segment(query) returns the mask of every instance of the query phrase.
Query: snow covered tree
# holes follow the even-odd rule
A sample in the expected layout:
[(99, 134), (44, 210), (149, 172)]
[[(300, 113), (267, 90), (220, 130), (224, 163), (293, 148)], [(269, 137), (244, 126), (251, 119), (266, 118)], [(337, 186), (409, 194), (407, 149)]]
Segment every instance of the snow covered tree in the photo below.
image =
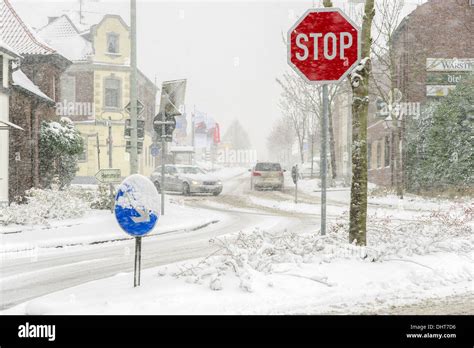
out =
[(355, 240), (358, 245), (366, 245), (367, 197), (368, 174), (367, 161), (367, 124), (369, 100), (369, 78), (371, 70), (370, 58), (372, 41), (371, 33), (372, 23), (375, 13), (374, 4), (374, 0), (366, 0), (361, 34), (362, 44), (361, 55), (363, 59), (350, 75), (350, 81), (353, 93), (352, 102), (352, 174), (351, 191), (350, 214), (349, 240), (352, 244)]
[(408, 151), (407, 155), (408, 183), (410, 189), (417, 191), (423, 190), (428, 191), (434, 189), (438, 191), (452, 190), (461, 191), (473, 188), (474, 184), (474, 147), (472, 142), (474, 111), (474, 76), (470, 76), (462, 82), (442, 101), (427, 108), (419, 119), (413, 120), (409, 123)]
[(40, 135), (40, 180), (43, 187), (49, 188), (55, 179), (58, 180), (60, 188), (68, 186), (74, 177), (76, 172), (77, 162), (77, 157), (84, 149), (83, 139), (75, 128), (73, 122), (66, 118), (62, 118), (60, 122), (53, 121), (49, 122), (42, 121)]

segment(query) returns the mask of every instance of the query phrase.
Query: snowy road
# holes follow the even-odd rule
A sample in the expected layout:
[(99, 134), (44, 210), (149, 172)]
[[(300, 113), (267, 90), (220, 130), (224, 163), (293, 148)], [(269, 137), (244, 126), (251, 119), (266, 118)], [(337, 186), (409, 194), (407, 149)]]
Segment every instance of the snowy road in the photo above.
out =
[[(112, 276), (119, 273), (133, 271), (134, 243), (131, 239), (117, 242), (83, 246), (76, 246), (64, 248), (39, 248), (34, 258), (27, 254), (23, 257), (7, 258), (2, 260), (0, 288), (1, 286), (1, 308), (5, 309), (17, 304), (42, 295), (94, 280)], [(216, 210), (226, 215), (226, 219), (198, 230), (177, 232), (146, 238), (143, 243), (142, 260), (142, 267), (146, 268), (204, 256), (212, 252), (212, 247), (208, 244), (209, 238), (241, 230), (259, 227), (269, 230), (281, 230), (288, 227), (300, 231), (306, 231), (314, 228), (319, 222), (317, 216), (286, 213), (267, 208), (256, 209), (243, 201), (241, 195), (248, 192), (248, 179), (244, 177), (236, 177), (225, 182), (224, 193), (218, 197), (185, 197), (176, 196), (176, 200), (182, 200), (183, 204), (201, 208), (203, 214)], [(272, 192), (260, 192), (257, 194), (272, 195)], [(225, 205), (216, 207), (215, 202)]]
[[(302, 233), (319, 231), (320, 209), (318, 193), (307, 189), (299, 194), (299, 204), (293, 204), (294, 187), (290, 184), (282, 191), (250, 191), (249, 178), (247, 173), (224, 181), (224, 191), (219, 197), (201, 196), (184, 197), (180, 195), (170, 195), (173, 204), (168, 205), (168, 224), (182, 217), (169, 210), (195, 212), (178, 221), (182, 226), (190, 225), (188, 220), (196, 221), (200, 218), (212, 222), (215, 216), (219, 217), (218, 222), (205, 224), (198, 228), (181, 230), (173, 229), (164, 233), (151, 235), (143, 240), (142, 267), (146, 269), (206, 256), (214, 251), (209, 242), (210, 238), (240, 231), (252, 232), (256, 227), (272, 233), (285, 230)], [(134, 255), (134, 240), (119, 240), (91, 245), (86, 243), (62, 248), (40, 247), (37, 254), (32, 255), (27, 252), (9, 253), (15, 257), (2, 259), (0, 286), (2, 310), (41, 296), (80, 285), (79, 289), (95, 286), (86, 283), (101, 279), (107, 284), (106, 278), (121, 274), (127, 278), (123, 285), (128, 289), (128, 279), (131, 287)], [(412, 314), (424, 314), (436, 305), (436, 313), (462, 314), (473, 310), (466, 305), (472, 301), (472, 297), (461, 296), (443, 301), (433, 300), (385, 309), (375, 313)], [(369, 213), (394, 214), (394, 220), (409, 220), (429, 211), (435, 205), (417, 204), (407, 201), (405, 207), (395, 206), (389, 202), (369, 202)], [(328, 222), (341, 219), (341, 213), (348, 210), (348, 191), (328, 192)], [(317, 300), (313, 310), (305, 303), (302, 308), (305, 314), (331, 313), (344, 315), (352, 310), (346, 306), (337, 313), (337, 306), (324, 309)], [(82, 226), (91, 226), (97, 229), (116, 229), (110, 214), (97, 217)], [(366, 305), (362, 304), (357, 313), (374, 313), (373, 300), (375, 295), (368, 294)], [(282, 313), (301, 313), (301, 308), (293, 304), (288, 308), (283, 308)], [(400, 279), (414, 278), (417, 284), (419, 268), (409, 272)], [(266, 314), (273, 306), (272, 301), (259, 299), (256, 303), (270, 302), (263, 310)], [(447, 271), (446, 275), (449, 279), (458, 277), (459, 270)], [(73, 227), (66, 231), (68, 235), (76, 235), (74, 228), (81, 230), (92, 227)], [(375, 268), (362, 263), (360, 267), (371, 271)], [(66, 290), (68, 294), (79, 295), (75, 289)], [(345, 276), (338, 280), (342, 283), (347, 280)], [(332, 279), (338, 275), (328, 272)], [(170, 307), (170, 313), (178, 309)], [(330, 267), (332, 263), (318, 268)], [(106, 224), (99, 219), (108, 219)], [(245, 300), (243, 304), (246, 309), (248, 304)], [(400, 270), (396, 266), (391, 272)], [(185, 294), (182, 301), (189, 298)], [(165, 224), (165, 218), (160, 224)]]

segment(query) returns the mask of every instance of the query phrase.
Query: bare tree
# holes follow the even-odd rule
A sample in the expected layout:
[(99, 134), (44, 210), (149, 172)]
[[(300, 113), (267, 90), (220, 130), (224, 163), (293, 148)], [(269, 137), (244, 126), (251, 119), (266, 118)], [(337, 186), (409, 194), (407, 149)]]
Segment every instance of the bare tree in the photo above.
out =
[(270, 133), (267, 139), (267, 147), (271, 157), (273, 159), (286, 164), (291, 164), (292, 153), (292, 149), (295, 138), (295, 133), (293, 129), (293, 126), (289, 118), (283, 117), (278, 119), (272, 128)]
[[(322, 103), (322, 85), (317, 85), (309, 84), (300, 77), (286, 72), (281, 79), (276, 80), (283, 89), (282, 98), (288, 99), (300, 109), (303, 114), (310, 113), (306, 117), (309, 124), (305, 127), (308, 131), (308, 137), (311, 142), (311, 148), (313, 148), (314, 142), (314, 134), (316, 134), (320, 126)], [(336, 178), (337, 174), (337, 170), (335, 154), (335, 141), (332, 116), (332, 110), (333, 102), (339, 90), (339, 84), (333, 84), (329, 86), (329, 118), (329, 142), (332, 173), (332, 177)], [(313, 152), (311, 155), (311, 162), (313, 162)]]
[(303, 110), (298, 107), (298, 103), (292, 98), (287, 95), (284, 91), (281, 98), (279, 104), (283, 114), (291, 123), (293, 127), (294, 132), (298, 141), (298, 146), (300, 157), (301, 163), (305, 162), (304, 161), (304, 143), (307, 131), (308, 121), (308, 112)]
[[(378, 15), (373, 23), (376, 30), (376, 35), (372, 47), (372, 53), (375, 58), (371, 75), (371, 82), (374, 86), (376, 91), (377, 97), (381, 99), (388, 107), (389, 112), (392, 113), (392, 106), (396, 92), (396, 53), (392, 45), (392, 40), (396, 30), (400, 22), (401, 14), (404, 4), (404, 0), (379, 0), (375, 2)], [(391, 133), (391, 181), (392, 187), (396, 187), (397, 195), (403, 199), (403, 188), (401, 152), (400, 147), (402, 136), (402, 128), (399, 124), (399, 119), (398, 115), (388, 115), (395, 116), (392, 120)]]

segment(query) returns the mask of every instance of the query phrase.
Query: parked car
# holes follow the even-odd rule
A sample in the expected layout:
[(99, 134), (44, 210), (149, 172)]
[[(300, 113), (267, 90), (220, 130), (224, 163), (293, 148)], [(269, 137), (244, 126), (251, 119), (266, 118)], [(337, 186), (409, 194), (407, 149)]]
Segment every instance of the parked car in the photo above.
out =
[(283, 170), (280, 163), (260, 162), (255, 165), (255, 167), (249, 170), (251, 173), (251, 188), (256, 190), (261, 189), (275, 189), (282, 190), (284, 185), (284, 172), (287, 170)]
[[(222, 182), (214, 175), (205, 171), (198, 166), (186, 165), (165, 165), (165, 183), (164, 190), (169, 191), (180, 192), (185, 195), (190, 195), (196, 193), (210, 193), (216, 196), (222, 192)], [(161, 187), (161, 166), (158, 166), (151, 175), (151, 179), (160, 193)]]

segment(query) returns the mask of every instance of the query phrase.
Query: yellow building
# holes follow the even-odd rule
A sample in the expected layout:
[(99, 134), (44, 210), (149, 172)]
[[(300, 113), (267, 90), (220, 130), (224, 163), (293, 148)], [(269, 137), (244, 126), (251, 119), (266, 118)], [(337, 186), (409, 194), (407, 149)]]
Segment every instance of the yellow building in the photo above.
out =
[[(120, 168), (123, 177), (130, 174), (130, 156), (126, 150), (125, 121), (129, 116), (125, 108), (130, 100), (130, 28), (119, 15), (105, 15), (101, 21), (86, 31), (80, 32), (67, 15), (63, 16), (49, 19), (49, 23), (38, 31), (39, 35), (49, 44), (70, 59), (73, 63), (63, 75), (60, 82), (60, 101), (57, 106), (58, 115), (70, 118), (84, 137), (86, 148), (80, 159), (76, 182), (89, 182), (100, 168), (109, 168), (109, 155), (108, 151), (109, 125), (112, 141), (112, 168)], [(155, 105), (157, 88), (144, 74), (138, 71), (138, 98), (145, 108), (139, 117), (145, 119), (145, 133), (142, 152), (139, 156), (139, 173), (149, 175), (154, 167), (154, 162), (149, 150), (152, 143), (152, 120), (155, 114)]]

